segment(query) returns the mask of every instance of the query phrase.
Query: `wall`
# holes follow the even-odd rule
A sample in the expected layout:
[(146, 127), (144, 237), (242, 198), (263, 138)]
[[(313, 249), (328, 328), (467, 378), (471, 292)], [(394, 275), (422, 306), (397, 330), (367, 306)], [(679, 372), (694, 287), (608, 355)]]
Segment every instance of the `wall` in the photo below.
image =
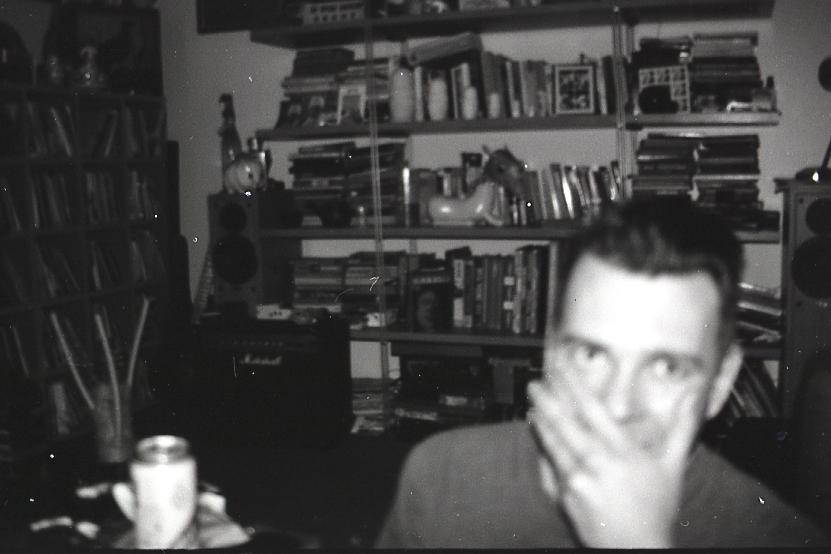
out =
[[(281, 78), (290, 72), (293, 51), (250, 43), (247, 31), (200, 36), (196, 33), (195, 0), (161, 0), (164, 77), (169, 113), (168, 135), (181, 143), (182, 230), (189, 241), (191, 288), (195, 292), (208, 242), (206, 195), (220, 190), (218, 96), (225, 91), (234, 94), (239, 130), (243, 137), (252, 135), (256, 129), (271, 127), (276, 121)], [(820, 88), (815, 74), (820, 61), (831, 54), (828, 25), (831, 20), (831, 2), (820, 0), (778, 0), (772, 19), (688, 24), (645, 25), (638, 29), (639, 36), (671, 35), (706, 30), (757, 29), (760, 35), (758, 54), (763, 74), (774, 75), (783, 122), (777, 127), (758, 129), (762, 143), (760, 188), (767, 208), (781, 209), (781, 198), (774, 193), (772, 177), (793, 175), (801, 167), (818, 164), (831, 134), (831, 93)], [(613, 132), (566, 131), (557, 133), (529, 133), (419, 137), (411, 141), (414, 164), (433, 167), (458, 164), (458, 152), (505, 144), (532, 165), (556, 159), (568, 163), (606, 162), (614, 156)], [(597, 56), (610, 52), (610, 31), (604, 28), (493, 34), (485, 37), (485, 47), (516, 57), (536, 57), (550, 61), (570, 61), (582, 51)], [(17, 0), (0, 0), (0, 17), (18, 27), (32, 52), (39, 55), (39, 46), (48, 13), (47, 4)], [(779, 245), (749, 245), (746, 280), (765, 286), (779, 286), (781, 259)], [(374, 345), (353, 344), (353, 371), (356, 375), (375, 374), (379, 363)], [(274, 177), (286, 178), (286, 156), (296, 145), (271, 144), (275, 160)], [(307, 253), (322, 254), (338, 248), (326, 243), (309, 243), (305, 247)], [(451, 245), (439, 241), (418, 247), (442, 251)], [(369, 240), (347, 245), (351, 250), (373, 248)], [(375, 53), (382, 55), (396, 51), (396, 45), (380, 45)], [(408, 245), (392, 243), (389, 248), (404, 248)], [(748, 132), (746, 128), (724, 132)]]

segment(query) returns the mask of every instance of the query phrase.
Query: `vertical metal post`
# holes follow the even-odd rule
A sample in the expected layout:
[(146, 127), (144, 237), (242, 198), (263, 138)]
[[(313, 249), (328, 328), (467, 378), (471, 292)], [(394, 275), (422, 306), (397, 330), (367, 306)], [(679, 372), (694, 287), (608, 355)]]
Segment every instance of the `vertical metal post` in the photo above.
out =
[[(365, 59), (365, 70), (367, 81), (369, 121), (369, 133), (372, 189), (374, 222), (373, 227), (376, 272), (374, 289), (376, 294), (380, 329), (385, 331), (387, 326), (386, 315), (386, 304), (384, 264), (384, 241), (383, 234), (380, 174), (378, 146), (378, 128), (374, 66), (374, 46), (371, 26), (367, 23), (364, 27)], [(389, 400), (387, 396), (389, 385), (389, 364), (388, 341), (382, 337), (379, 343), (379, 359), (381, 371), (382, 401), (382, 409), (384, 421), (388, 421), (390, 412)]]

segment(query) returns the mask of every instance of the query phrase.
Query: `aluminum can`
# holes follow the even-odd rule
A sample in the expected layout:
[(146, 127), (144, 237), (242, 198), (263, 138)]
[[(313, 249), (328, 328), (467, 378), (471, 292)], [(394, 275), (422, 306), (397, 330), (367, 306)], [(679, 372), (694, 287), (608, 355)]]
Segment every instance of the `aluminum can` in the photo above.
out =
[(136, 547), (142, 549), (186, 548), (198, 547), (198, 536), (196, 512), (197, 506), (197, 481), (195, 460), (191, 454), (189, 444), (184, 438), (168, 435), (159, 435), (146, 438), (138, 442), (134, 459), (129, 467), (136, 496), (135, 530)]

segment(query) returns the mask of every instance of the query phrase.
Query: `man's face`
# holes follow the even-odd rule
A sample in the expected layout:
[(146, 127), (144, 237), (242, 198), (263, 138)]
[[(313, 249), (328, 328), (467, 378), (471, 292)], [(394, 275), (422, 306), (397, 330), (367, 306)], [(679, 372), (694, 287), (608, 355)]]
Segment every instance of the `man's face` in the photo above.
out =
[(720, 297), (714, 281), (706, 274), (667, 275), (651, 276), (632, 272), (608, 263), (593, 255), (584, 255), (577, 263), (564, 292), (562, 318), (556, 333), (554, 372), (570, 370), (595, 394), (627, 432), (647, 450), (654, 452), (660, 449), (674, 424), (674, 409), (681, 395), (688, 391), (697, 397), (698, 412), (701, 419), (718, 411), (723, 400), (724, 379), (718, 380), (723, 365), (719, 347), (720, 319)]

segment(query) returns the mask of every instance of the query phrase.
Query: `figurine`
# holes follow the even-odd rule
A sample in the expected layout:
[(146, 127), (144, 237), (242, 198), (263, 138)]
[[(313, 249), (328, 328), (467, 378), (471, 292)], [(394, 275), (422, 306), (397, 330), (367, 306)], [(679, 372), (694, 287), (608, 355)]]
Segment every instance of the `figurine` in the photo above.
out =
[(506, 222), (505, 206), (500, 201), (499, 186), (508, 190), (521, 201), (527, 200), (520, 180), (526, 165), (513, 155), (506, 146), (492, 152), (484, 145), (483, 149), (489, 156), (481, 177), (472, 183), (473, 193), (465, 198), (450, 198), (440, 195), (432, 196), (428, 202), (428, 210), (434, 225), (473, 225), (482, 222), (495, 226), (503, 226)]
[(97, 49), (93, 44), (88, 44), (82, 48), (80, 53), (82, 62), (75, 75), (76, 83), (80, 86), (87, 88), (102, 88), (106, 83), (106, 77), (98, 66), (97, 59)]

